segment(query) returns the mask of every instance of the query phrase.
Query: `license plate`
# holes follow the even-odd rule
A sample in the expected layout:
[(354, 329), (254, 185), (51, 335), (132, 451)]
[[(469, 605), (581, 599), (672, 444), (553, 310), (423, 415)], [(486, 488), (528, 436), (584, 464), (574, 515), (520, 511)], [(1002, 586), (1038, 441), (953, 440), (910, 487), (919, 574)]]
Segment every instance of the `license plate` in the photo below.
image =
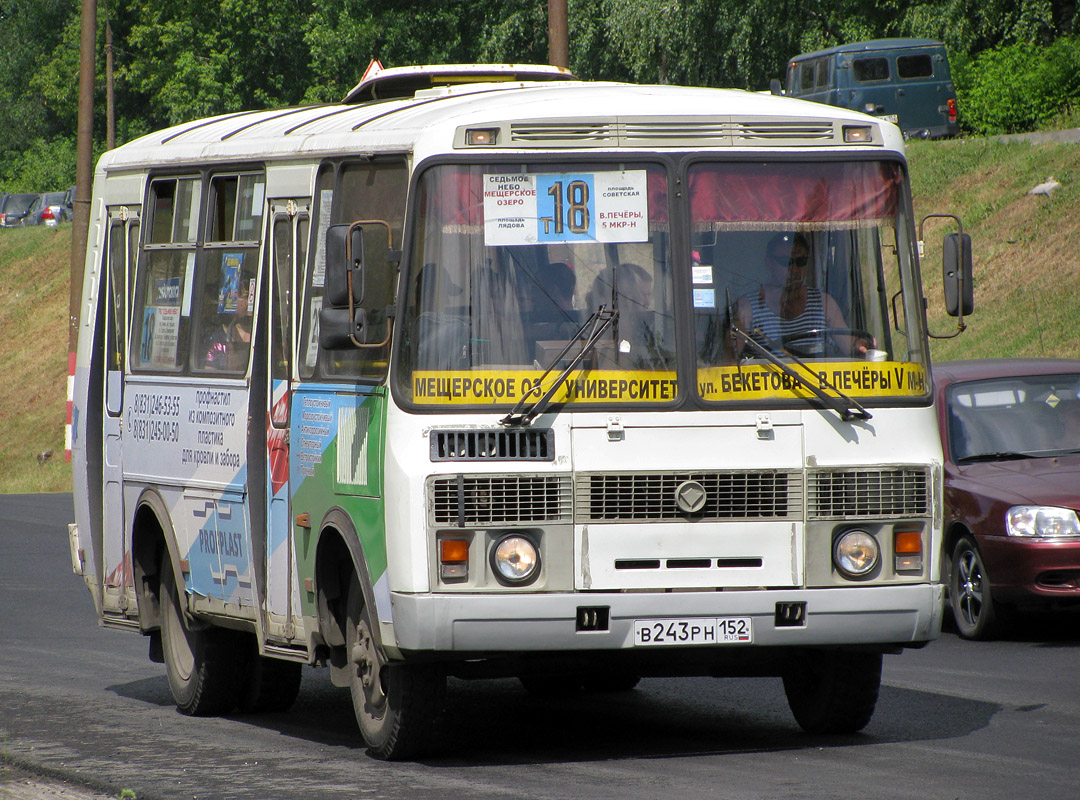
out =
[(722, 617), (718, 618), (680, 618), (645, 620), (634, 620), (634, 646), (662, 646), (726, 644), (733, 643), (752, 643), (752, 619), (747, 617)]
[(880, 119), (887, 122), (894, 123), (894, 124), (898, 122), (898, 115), (894, 114), (888, 114), (884, 115), (880, 115), (879, 118)]

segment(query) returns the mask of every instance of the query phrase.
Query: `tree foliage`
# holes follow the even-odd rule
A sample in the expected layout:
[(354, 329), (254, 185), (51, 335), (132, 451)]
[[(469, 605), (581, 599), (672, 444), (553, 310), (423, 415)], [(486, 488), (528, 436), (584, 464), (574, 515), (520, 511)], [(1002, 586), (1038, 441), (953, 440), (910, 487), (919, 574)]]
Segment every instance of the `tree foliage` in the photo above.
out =
[[(113, 33), (116, 134), (120, 143), (148, 131), (204, 116), (305, 103), (337, 102), (355, 84), (372, 58), (390, 66), (429, 63), (494, 62), (541, 63), (547, 60), (547, 0), (493, 0), (481, 6), (464, 0), (275, 0), (98, 0), (99, 16), (95, 130), (104, 139), (104, 44), (106, 23)], [(1002, 75), (1076, 30), (1076, 0), (568, 0), (570, 67), (580, 78), (724, 86), (758, 90), (783, 73), (786, 60), (795, 54), (851, 41), (896, 36), (917, 36), (944, 40), (962, 76), (979, 76), (973, 64)], [(74, 180), (69, 156), (76, 126), (81, 4), (75, 0), (0, 0), (0, 128), (9, 135), (0, 138), (0, 190), (60, 188)], [(1008, 128), (1039, 123), (1031, 113), (1021, 120), (993, 121), (980, 105), (972, 105), (973, 119), (984, 125)], [(969, 103), (994, 103), (991, 79), (962, 85)], [(1048, 67), (1034, 79), (1017, 83), (1034, 94), (1040, 81), (1059, 81), (1059, 74)], [(49, 161), (49, 168), (31, 169), (38, 161)]]

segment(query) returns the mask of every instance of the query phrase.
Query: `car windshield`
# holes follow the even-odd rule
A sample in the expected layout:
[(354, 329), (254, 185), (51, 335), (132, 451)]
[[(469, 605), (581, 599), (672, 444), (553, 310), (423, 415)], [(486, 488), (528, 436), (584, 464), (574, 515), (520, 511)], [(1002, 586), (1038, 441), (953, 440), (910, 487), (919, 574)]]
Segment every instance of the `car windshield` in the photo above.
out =
[(949, 388), (947, 394), (949, 450), (955, 463), (1057, 455), (1080, 450), (1080, 374), (1011, 377), (959, 383)]

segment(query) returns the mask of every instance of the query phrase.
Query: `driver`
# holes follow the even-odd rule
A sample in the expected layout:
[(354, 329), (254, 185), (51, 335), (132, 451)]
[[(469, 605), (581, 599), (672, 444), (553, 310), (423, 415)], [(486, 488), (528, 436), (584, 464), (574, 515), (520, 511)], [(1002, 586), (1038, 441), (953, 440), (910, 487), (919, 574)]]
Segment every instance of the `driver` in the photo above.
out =
[[(824, 291), (808, 284), (807, 277), (811, 272), (809, 243), (804, 233), (781, 233), (771, 238), (766, 249), (766, 277), (757, 291), (740, 297), (735, 310), (738, 325), (763, 347), (780, 356), (786, 354), (776, 348), (781, 344), (798, 355), (824, 356), (825, 331), (831, 329), (848, 333), (848, 325), (835, 301)], [(838, 344), (853, 354), (865, 356), (874, 343), (866, 338), (845, 335), (834, 337)]]

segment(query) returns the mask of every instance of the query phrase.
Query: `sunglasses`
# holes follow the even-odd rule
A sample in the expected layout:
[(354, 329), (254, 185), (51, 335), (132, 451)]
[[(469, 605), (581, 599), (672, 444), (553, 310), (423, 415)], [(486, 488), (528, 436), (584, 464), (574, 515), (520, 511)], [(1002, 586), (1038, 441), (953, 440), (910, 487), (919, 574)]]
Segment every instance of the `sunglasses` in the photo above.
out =
[(809, 255), (789, 256), (785, 253), (772, 253), (769, 257), (772, 261), (778, 264), (793, 264), (799, 267), (805, 267), (808, 262)]

